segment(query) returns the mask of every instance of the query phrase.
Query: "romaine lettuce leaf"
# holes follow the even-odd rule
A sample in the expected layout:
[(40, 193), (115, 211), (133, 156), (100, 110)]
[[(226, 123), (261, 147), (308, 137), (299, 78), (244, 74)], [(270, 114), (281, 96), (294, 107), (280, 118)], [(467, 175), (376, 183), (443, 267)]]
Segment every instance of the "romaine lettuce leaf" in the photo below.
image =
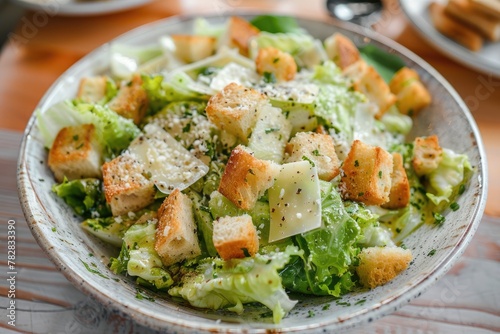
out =
[(118, 258), (111, 258), (110, 263), (110, 268), (117, 274), (124, 273), (126, 268), (127, 275), (139, 277), (138, 283), (146, 283), (146, 285), (154, 287), (159, 290), (167, 289), (173, 284), (173, 280), (169, 272), (164, 269), (161, 259), (154, 248), (155, 240), (156, 224), (153, 219), (145, 223), (135, 224), (128, 229), (123, 238), (123, 244), (122, 249)]
[(463, 154), (458, 154), (448, 149), (443, 149), (443, 154), (442, 159), (437, 169), (436, 169), (428, 175), (429, 182), (431, 187), (427, 193), (427, 197), (437, 206), (444, 202), (444, 203), (448, 203), (454, 192), (460, 184), (464, 181), (467, 172), (473, 170), (467, 156)]
[(350, 217), (344, 207), (340, 195), (334, 187), (330, 187), (330, 189), (322, 192), (322, 207), (323, 227), (294, 237), (300, 249), (304, 251), (304, 260), (300, 262), (293, 262), (293, 268), (287, 268), (281, 273), (285, 287), (291, 290), (304, 293), (322, 295), (332, 295), (337, 297), (346, 292), (350, 291), (354, 286), (350, 269), (360, 249), (356, 244), (359, 237), (360, 228), (356, 221)]
[(96, 128), (97, 138), (105, 154), (108, 156), (118, 155), (121, 151), (127, 148), (130, 143), (140, 132), (139, 128), (134, 124), (132, 120), (124, 118), (105, 106), (83, 103), (67, 101), (62, 101), (47, 109), (37, 111), (37, 124), (47, 149), (51, 147), (56, 136), (61, 129), (68, 126), (72, 126), (84, 124), (93, 124)]
[(107, 217), (111, 216), (111, 212), (110, 208), (106, 202), (102, 188), (102, 184), (100, 180), (91, 178), (85, 179), (80, 179), (69, 181), (65, 178), (62, 183), (53, 185), (52, 190), (56, 195), (60, 197), (73, 209), (75, 213), (85, 218), (90, 218)]
[(203, 92), (196, 84), (193, 79), (183, 72), (179, 71), (167, 78), (162, 75), (142, 76), (143, 84), (147, 94), (149, 102), (149, 114), (153, 114), (164, 108), (168, 103), (176, 101), (186, 101), (190, 100), (199, 101), (208, 100), (209, 98), (208, 92)]
[(200, 261), (196, 268), (185, 268), (187, 271), (181, 279), (181, 281), (168, 291), (170, 295), (183, 298), (196, 307), (215, 309), (226, 308), (240, 314), (244, 311), (243, 304), (254, 302), (259, 302), (272, 310), (274, 323), (279, 323), (284, 316), (297, 304), (289, 298), (283, 287), (278, 271), (284, 267), (290, 260), (292, 256), (301, 256), (302, 252), (293, 246), (289, 246), (284, 252), (278, 252), (264, 255), (258, 254), (254, 257), (225, 261), (218, 258), (207, 258)]

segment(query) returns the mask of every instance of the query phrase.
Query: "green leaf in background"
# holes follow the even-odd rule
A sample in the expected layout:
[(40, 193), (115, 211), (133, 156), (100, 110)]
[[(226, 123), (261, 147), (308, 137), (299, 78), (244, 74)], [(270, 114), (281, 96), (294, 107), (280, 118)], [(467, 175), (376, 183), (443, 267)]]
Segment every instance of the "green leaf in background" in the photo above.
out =
[(374, 67), (377, 72), (381, 75), (385, 82), (389, 82), (397, 71), (406, 65), (402, 59), (396, 55), (392, 54), (377, 47), (375, 45), (370, 44), (358, 48), (359, 49), (361, 56), (368, 64)]
[(271, 33), (302, 33), (303, 29), (299, 26), (295, 18), (287, 16), (267, 15), (261, 15), (257, 16), (249, 22), (260, 30), (265, 31)]

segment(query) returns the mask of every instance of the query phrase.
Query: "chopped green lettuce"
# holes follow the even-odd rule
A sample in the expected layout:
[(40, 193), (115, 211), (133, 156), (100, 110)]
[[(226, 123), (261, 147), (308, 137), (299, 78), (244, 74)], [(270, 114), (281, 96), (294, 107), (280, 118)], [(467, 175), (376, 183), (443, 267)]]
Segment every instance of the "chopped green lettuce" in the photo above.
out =
[(360, 228), (357, 222), (351, 218), (344, 207), (340, 195), (334, 187), (322, 187), (322, 207), (323, 227), (293, 237), (300, 249), (304, 251), (303, 261), (295, 261), (291, 267), (286, 269), (281, 273), (285, 287), (294, 291), (310, 294), (339, 296), (351, 290), (354, 286), (350, 269), (359, 251), (357, 244), (360, 232)]
[(449, 203), (451, 198), (465, 179), (468, 172), (472, 170), (470, 163), (467, 156), (463, 154), (458, 154), (448, 149), (443, 149), (443, 156), (438, 168), (431, 172), (428, 176), (430, 187), (429, 191), (427, 192), (427, 196), (437, 207), (442, 203)]
[(301, 256), (302, 252), (293, 246), (289, 246), (284, 252), (271, 253), (264, 255), (258, 254), (253, 257), (225, 261), (218, 258), (207, 258), (200, 261), (196, 268), (184, 268), (188, 270), (179, 283), (169, 290), (170, 295), (184, 298), (192, 305), (196, 307), (207, 308), (215, 310), (225, 308), (240, 314), (244, 311), (243, 304), (254, 302), (258, 302), (268, 307), (273, 313), (273, 321), (278, 324), (284, 316), (297, 304), (289, 298), (282, 284), (278, 271), (284, 267), (290, 260), (292, 256)]
[(209, 98), (208, 92), (200, 88), (200, 85), (195, 83), (185, 72), (178, 71), (167, 78), (162, 75), (142, 75), (143, 85), (147, 94), (149, 102), (149, 114), (153, 114), (162, 109), (171, 102), (178, 101), (185, 101), (189, 100), (200, 101), (208, 100)]
[(145, 223), (136, 223), (129, 228), (124, 235), (123, 240), (123, 246), (118, 258), (111, 258), (110, 263), (110, 267), (117, 275), (126, 271), (131, 276), (138, 277), (138, 283), (146, 283), (146, 285), (154, 287), (159, 290), (163, 290), (169, 288), (174, 282), (169, 272), (163, 266), (161, 259), (154, 248), (155, 240), (156, 224), (155, 220), (151, 220)]
[(305, 33), (304, 29), (299, 26), (295, 18), (289, 16), (273, 15), (260, 15), (253, 18), (250, 22), (261, 31), (263, 31), (275, 34), (276, 33)]
[(143, 220), (147, 218), (152, 217), (156, 214), (160, 204), (156, 202), (146, 208), (133, 213), (132, 212), (116, 217), (107, 217), (91, 218), (87, 219), (81, 223), (81, 227), (102, 240), (116, 247), (121, 247), (123, 243), (123, 238), (125, 233), (130, 226), (140, 220)]
[(135, 46), (118, 43), (113, 43), (111, 46), (111, 55), (110, 66), (112, 74), (119, 78), (128, 78), (139, 69), (140, 65), (161, 55), (163, 52), (160, 46), (156, 45), (140, 46)]
[(139, 128), (134, 124), (132, 120), (124, 118), (105, 106), (67, 101), (62, 101), (45, 110), (37, 110), (37, 124), (46, 147), (50, 148), (56, 136), (61, 129), (68, 126), (73, 126), (85, 124), (93, 124), (96, 128), (96, 133), (98, 141), (104, 153), (108, 156), (118, 155), (123, 150), (127, 148), (130, 143), (140, 132)]
[(106, 202), (102, 188), (101, 180), (92, 178), (80, 179), (69, 181), (65, 178), (62, 183), (53, 185), (52, 190), (57, 196), (61, 198), (73, 209), (75, 213), (85, 218), (107, 217), (111, 216), (111, 212), (110, 208)]

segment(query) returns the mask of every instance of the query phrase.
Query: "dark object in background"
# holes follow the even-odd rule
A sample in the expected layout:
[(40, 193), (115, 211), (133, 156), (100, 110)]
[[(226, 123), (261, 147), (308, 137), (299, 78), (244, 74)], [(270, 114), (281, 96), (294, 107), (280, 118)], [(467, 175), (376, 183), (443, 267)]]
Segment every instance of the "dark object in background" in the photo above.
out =
[(12, 4), (7, 0), (0, 0), (0, 49), (7, 40), (9, 33), (13, 31), (16, 25), (23, 14), (24, 10), (16, 5)]

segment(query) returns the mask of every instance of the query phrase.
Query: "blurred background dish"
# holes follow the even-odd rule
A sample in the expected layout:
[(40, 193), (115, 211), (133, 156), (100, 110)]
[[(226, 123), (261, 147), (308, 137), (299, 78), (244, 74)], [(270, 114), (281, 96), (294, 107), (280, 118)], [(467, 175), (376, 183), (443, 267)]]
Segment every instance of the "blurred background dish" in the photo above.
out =
[(144, 5), (152, 1), (153, 0), (10, 0), (14, 3), (31, 10), (42, 10), (52, 15), (80, 16), (99, 15), (112, 13), (134, 8)]
[(442, 34), (434, 27), (428, 8), (432, 2), (436, 2), (445, 5), (448, 0), (421, 0), (417, 1), (407, 0), (400, 0), (400, 4), (402, 9), (410, 21), (416, 29), (426, 40), (443, 53), (460, 63), (487, 74), (492, 74), (500, 78), (500, 42), (492, 43), (485, 43), (481, 49), (475, 52), (468, 49)]

